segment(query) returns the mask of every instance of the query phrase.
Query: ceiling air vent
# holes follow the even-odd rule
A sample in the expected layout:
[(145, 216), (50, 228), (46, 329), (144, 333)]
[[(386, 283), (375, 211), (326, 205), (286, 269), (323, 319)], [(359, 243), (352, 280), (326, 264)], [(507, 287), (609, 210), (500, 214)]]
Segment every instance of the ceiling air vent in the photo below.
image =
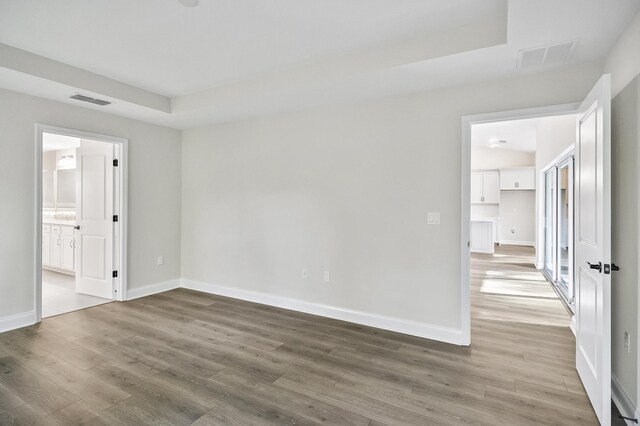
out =
[(69, 97), (73, 99), (94, 104), (102, 106), (105, 106), (111, 104), (111, 102), (86, 96), (78, 94)]
[(518, 55), (518, 61), (517, 65), (518, 69), (524, 69), (555, 65), (565, 63), (570, 60), (574, 53), (578, 44), (578, 39), (566, 42), (558, 43), (540, 47), (519, 50)]

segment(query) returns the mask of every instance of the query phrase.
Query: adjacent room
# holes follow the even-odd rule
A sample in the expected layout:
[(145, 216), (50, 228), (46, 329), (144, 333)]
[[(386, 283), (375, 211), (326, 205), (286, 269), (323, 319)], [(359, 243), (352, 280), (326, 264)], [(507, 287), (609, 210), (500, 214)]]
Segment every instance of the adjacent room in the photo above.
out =
[[(112, 223), (115, 218), (110, 214), (117, 193), (114, 189), (114, 177), (109, 173), (114, 156), (114, 147), (108, 143), (42, 131), (42, 198), (41, 202), (42, 232), (41, 242), (42, 250), (42, 277), (41, 282), (42, 318), (48, 317), (90, 307), (109, 302), (113, 298), (111, 284), (112, 270), (110, 266), (114, 252)], [(93, 232), (87, 233), (85, 227), (93, 228)]]
[(95, 425), (554, 425), (636, 425), (640, 418), (640, 325), (638, 280), (640, 221), (640, 1), (636, 0), (323, 0), (0, 0), (0, 223), (0, 424)]

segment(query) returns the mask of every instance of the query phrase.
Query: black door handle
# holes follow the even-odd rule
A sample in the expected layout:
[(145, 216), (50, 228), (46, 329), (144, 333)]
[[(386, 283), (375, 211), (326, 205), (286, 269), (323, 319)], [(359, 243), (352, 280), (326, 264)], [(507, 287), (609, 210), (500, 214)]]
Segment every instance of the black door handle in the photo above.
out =
[(611, 265), (611, 270), (614, 271), (619, 271), (620, 269), (620, 267), (613, 263)]
[(602, 263), (600, 262), (596, 263), (598, 264), (593, 264), (589, 262), (586, 263), (589, 265), (590, 269), (597, 270), (601, 273), (602, 271)]
[(80, 226), (78, 225), (77, 225), (73, 227), (75, 228), (73, 229), (80, 230)]

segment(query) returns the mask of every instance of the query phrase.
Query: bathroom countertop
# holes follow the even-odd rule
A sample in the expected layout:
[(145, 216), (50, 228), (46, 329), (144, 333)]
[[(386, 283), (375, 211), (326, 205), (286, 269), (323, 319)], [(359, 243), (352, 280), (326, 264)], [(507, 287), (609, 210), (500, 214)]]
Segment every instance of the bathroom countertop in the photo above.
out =
[(74, 226), (76, 225), (76, 221), (54, 219), (51, 219), (43, 218), (43, 224), (64, 225), (70, 226)]

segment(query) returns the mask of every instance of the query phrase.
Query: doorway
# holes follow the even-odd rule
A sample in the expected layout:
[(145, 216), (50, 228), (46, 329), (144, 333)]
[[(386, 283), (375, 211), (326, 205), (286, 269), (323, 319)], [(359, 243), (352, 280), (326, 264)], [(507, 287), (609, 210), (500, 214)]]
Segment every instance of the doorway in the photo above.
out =
[(36, 248), (36, 271), (35, 292), (36, 320), (110, 302), (114, 300), (124, 300), (126, 296), (126, 161), (127, 143), (124, 139), (44, 125), (36, 125)]
[[(538, 239), (537, 247), (544, 245), (545, 251), (538, 250), (538, 261), (542, 252), (545, 265), (536, 264), (551, 269), (560, 281), (570, 274), (570, 262), (574, 264), (575, 312), (571, 328), (574, 333), (570, 362), (574, 362), (583, 387), (601, 424), (611, 425), (611, 272), (618, 270), (611, 257), (611, 76), (607, 74), (601, 77), (581, 103), (577, 105), (565, 105), (463, 117), (462, 122), (462, 165), (461, 282), (461, 308), (462, 344), (471, 344), (471, 201), (471, 133), (472, 125), (518, 118), (542, 117), (573, 114), (568, 134), (572, 133), (575, 146), (575, 161), (564, 167), (560, 163), (555, 172), (544, 175), (543, 192), (548, 198), (549, 211), (538, 217), (548, 219), (541, 231), (550, 235), (548, 240), (554, 242), (555, 248), (547, 245), (545, 239)], [(558, 224), (557, 220), (571, 220), (568, 182), (570, 167), (574, 167), (572, 188), (575, 192), (573, 244), (563, 244), (562, 224)], [(567, 178), (566, 191), (562, 194), (562, 184), (558, 183), (564, 172)], [(566, 212), (559, 205), (565, 204)], [(566, 259), (566, 269), (562, 268)], [(555, 226), (550, 221), (556, 220)]]

